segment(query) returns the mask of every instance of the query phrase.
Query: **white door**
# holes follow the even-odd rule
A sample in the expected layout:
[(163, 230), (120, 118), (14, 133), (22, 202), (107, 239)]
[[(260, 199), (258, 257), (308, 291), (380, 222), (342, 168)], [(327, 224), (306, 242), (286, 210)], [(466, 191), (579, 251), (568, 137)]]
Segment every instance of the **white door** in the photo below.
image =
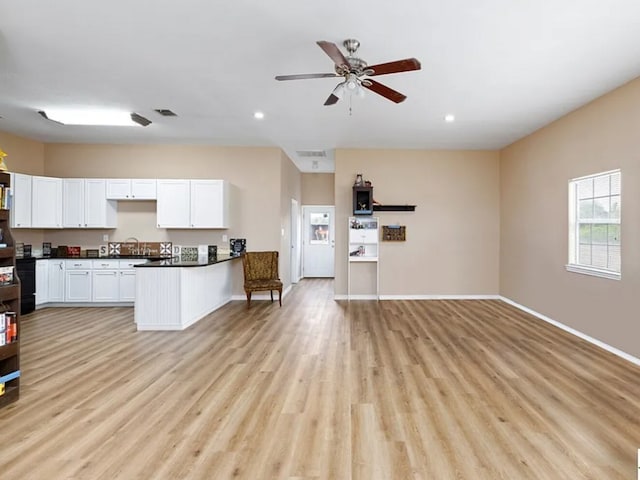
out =
[(85, 226), (85, 207), (84, 184), (84, 180), (75, 178), (73, 179), (63, 179), (63, 227), (68, 228), (79, 228)]
[(291, 255), (290, 263), (291, 265), (291, 283), (297, 283), (300, 279), (300, 243), (299, 239), (300, 229), (300, 213), (298, 201), (291, 198), (291, 223), (290, 227)]
[(119, 280), (118, 271), (114, 270), (100, 270), (92, 272), (92, 300), (95, 302), (115, 302), (119, 300)]
[(62, 179), (58, 178), (48, 177), (32, 176), (32, 228), (62, 228)]
[(36, 263), (36, 305), (40, 305), (49, 301), (49, 260), (43, 259), (38, 259)]
[(302, 232), (303, 254), (303, 277), (334, 277), (335, 239), (335, 206), (303, 206), (303, 225)]
[(91, 273), (87, 270), (66, 270), (65, 297), (65, 301), (70, 302), (90, 302), (92, 297), (92, 290)]
[(49, 267), (48, 286), (48, 300), (51, 302), (64, 302), (65, 270), (65, 260), (49, 260), (48, 263)]

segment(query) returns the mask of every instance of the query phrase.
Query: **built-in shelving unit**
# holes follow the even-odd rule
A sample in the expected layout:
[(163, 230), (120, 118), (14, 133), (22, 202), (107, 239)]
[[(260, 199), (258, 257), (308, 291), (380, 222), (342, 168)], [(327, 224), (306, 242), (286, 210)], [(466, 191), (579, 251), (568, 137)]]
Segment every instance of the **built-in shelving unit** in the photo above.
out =
[(349, 217), (349, 243), (348, 289), (347, 296), (351, 300), (351, 290), (352, 264), (365, 262), (375, 264), (376, 278), (376, 290), (375, 297), (378, 298), (379, 294), (379, 223), (377, 217), (359, 217)]
[[(0, 310), (2, 322), (0, 326), (0, 333), (3, 337), (0, 343), (0, 408), (15, 401), (19, 398), (20, 372), (19, 358), (20, 350), (20, 283), (16, 273), (15, 246), (11, 231), (9, 210), (0, 208), (0, 228), (3, 236), (0, 242), (0, 268), (2, 272), (0, 279)], [(0, 172), (0, 186), (1, 198), (5, 198), (11, 185), (9, 174)]]

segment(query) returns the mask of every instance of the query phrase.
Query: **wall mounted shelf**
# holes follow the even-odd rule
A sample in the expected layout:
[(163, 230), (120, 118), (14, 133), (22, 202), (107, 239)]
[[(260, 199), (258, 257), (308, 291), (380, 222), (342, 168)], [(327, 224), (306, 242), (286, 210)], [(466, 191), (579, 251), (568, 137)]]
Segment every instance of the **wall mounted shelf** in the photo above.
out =
[(415, 211), (416, 205), (373, 205), (373, 211)]

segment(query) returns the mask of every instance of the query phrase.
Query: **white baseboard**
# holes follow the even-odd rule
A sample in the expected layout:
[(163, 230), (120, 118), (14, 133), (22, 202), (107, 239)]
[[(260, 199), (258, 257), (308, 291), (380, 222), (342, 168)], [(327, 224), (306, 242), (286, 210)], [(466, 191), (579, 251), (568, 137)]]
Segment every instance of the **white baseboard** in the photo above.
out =
[(380, 295), (380, 300), (492, 300), (502, 298), (498, 295)]
[(384, 300), (490, 300), (501, 299), (500, 295), (381, 295), (377, 297), (374, 295), (353, 295), (349, 296), (344, 294), (334, 294), (334, 300), (377, 300), (375, 299)]
[(508, 298), (500, 296), (499, 299), (515, 307), (540, 319), (557, 327), (591, 343), (620, 357), (636, 365), (640, 366), (640, 359), (603, 342), (575, 329), (539, 313), (529, 308), (515, 302)]

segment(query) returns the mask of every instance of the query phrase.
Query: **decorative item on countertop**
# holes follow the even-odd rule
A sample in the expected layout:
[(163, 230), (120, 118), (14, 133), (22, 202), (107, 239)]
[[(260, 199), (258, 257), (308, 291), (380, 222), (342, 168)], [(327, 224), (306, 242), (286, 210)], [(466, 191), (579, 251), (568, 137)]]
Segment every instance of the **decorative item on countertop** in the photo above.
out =
[(208, 245), (208, 257), (209, 261), (216, 260), (217, 258), (217, 245)]
[(23, 258), (30, 258), (32, 255), (32, 245), (30, 244), (25, 244), (23, 248)]
[(0, 151), (0, 171), (7, 171), (8, 169), (5, 163), (4, 164), (4, 159), (7, 155), (1, 148)]
[(194, 261), (194, 262), (198, 260), (198, 247), (192, 246), (182, 246), (181, 250), (180, 261), (186, 262), (189, 261)]
[(43, 257), (50, 257), (52, 252), (51, 245), (51, 243), (49, 242), (43, 242), (42, 247), (42, 253)]
[(64, 245), (61, 245), (57, 247), (56, 252), (56, 256), (59, 258), (67, 258), (68, 256), (68, 247)]
[(99, 249), (87, 249), (86, 252), (86, 257), (89, 258), (99, 258)]
[(160, 256), (165, 256), (170, 257), (172, 254), (172, 242), (161, 242), (159, 247), (160, 249)]
[(19, 242), (15, 244), (15, 252), (16, 258), (24, 258), (24, 243), (20, 242)]
[(182, 246), (180, 245), (173, 245), (172, 249), (173, 253), (173, 257), (180, 257), (181, 255)]
[(238, 256), (242, 254), (246, 251), (246, 238), (239, 238), (237, 239), (230, 239), (230, 256)]
[(356, 178), (354, 184), (354, 186), (362, 186), (364, 185), (363, 178), (362, 174), (358, 173), (357, 175), (356, 173)]
[(109, 255), (120, 255), (121, 244), (116, 242), (109, 242), (108, 247), (108, 249)]
[(80, 258), (81, 252), (81, 247), (79, 246), (68, 246), (67, 249), (67, 256), (70, 258)]

